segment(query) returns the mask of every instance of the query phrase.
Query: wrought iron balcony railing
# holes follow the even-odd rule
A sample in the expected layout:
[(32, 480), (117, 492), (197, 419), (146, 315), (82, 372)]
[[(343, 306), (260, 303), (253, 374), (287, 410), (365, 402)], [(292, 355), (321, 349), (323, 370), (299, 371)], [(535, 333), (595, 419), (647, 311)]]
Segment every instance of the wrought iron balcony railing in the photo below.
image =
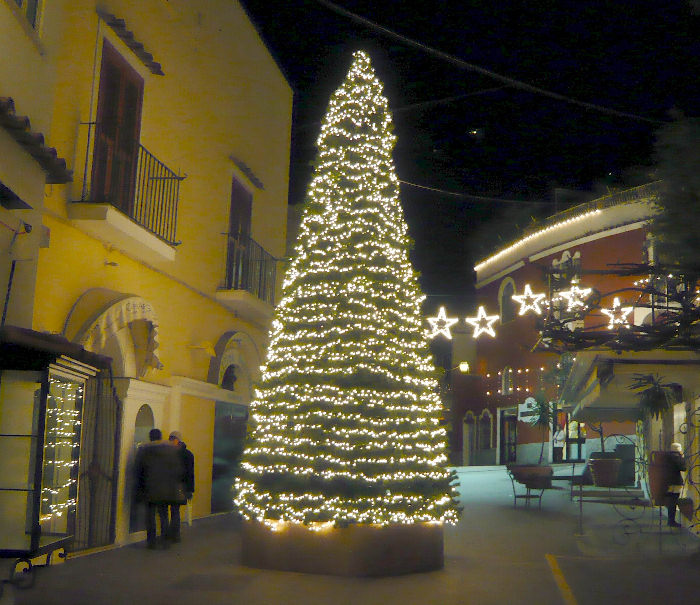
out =
[(226, 270), (222, 288), (228, 290), (245, 290), (270, 305), (274, 305), (274, 300), (277, 265), (278, 260), (250, 237), (239, 237), (226, 234), (227, 256)]
[(109, 203), (140, 225), (168, 244), (177, 246), (176, 235), (180, 182), (186, 178), (174, 172), (139, 143), (133, 145), (137, 153), (129, 155), (107, 141), (96, 141), (91, 144), (94, 133), (94, 122), (89, 127), (81, 202)]

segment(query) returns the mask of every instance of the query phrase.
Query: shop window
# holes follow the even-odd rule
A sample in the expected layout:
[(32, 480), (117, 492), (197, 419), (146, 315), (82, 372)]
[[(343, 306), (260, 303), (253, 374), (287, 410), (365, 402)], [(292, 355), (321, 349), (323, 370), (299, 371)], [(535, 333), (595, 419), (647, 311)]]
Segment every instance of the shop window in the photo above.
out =
[(84, 379), (77, 378), (78, 374), (66, 376), (52, 367), (49, 372), (6, 369), (0, 373), (0, 455), (3, 461), (3, 471), (0, 481), (0, 549), (27, 553), (36, 552), (40, 547), (63, 544), (63, 540), (70, 539), (75, 530), (75, 517), (78, 489), (78, 469), (81, 439), (81, 421)]

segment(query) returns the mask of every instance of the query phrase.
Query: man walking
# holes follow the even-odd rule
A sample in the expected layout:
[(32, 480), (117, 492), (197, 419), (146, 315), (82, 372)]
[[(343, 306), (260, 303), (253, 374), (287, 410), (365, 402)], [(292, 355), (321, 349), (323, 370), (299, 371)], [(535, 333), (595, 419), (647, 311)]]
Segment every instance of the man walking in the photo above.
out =
[[(166, 539), (169, 535), (168, 506), (172, 503), (180, 501), (184, 496), (184, 487), (182, 481), (184, 474), (184, 465), (181, 453), (171, 442), (162, 440), (162, 432), (154, 427), (149, 433), (150, 443), (142, 445), (138, 451), (135, 462), (136, 484), (136, 495), (147, 503), (147, 516), (146, 520), (147, 540), (147, 548), (156, 549), (159, 544), (164, 548), (169, 547)], [(159, 542), (156, 533), (156, 511), (160, 519), (161, 530)]]
[(195, 487), (194, 470), (194, 456), (191, 451), (187, 449), (186, 444), (182, 439), (182, 434), (178, 431), (172, 431), (169, 436), (169, 441), (176, 446), (181, 457), (183, 468), (183, 472), (182, 481), (184, 486), (185, 496), (185, 500), (170, 505), (170, 530), (169, 537), (172, 542), (180, 542), (180, 504), (189, 504), (192, 498)]

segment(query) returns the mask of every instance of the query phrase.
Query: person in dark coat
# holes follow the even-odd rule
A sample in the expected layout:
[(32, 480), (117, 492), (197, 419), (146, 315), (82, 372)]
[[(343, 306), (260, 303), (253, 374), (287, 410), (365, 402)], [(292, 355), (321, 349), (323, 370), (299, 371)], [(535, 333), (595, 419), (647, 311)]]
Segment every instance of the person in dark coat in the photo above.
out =
[(169, 436), (169, 441), (173, 444), (177, 446), (182, 459), (184, 472), (182, 478), (185, 494), (185, 500), (182, 502), (170, 504), (170, 532), (169, 537), (172, 542), (180, 542), (180, 505), (188, 503), (191, 499), (195, 490), (194, 467), (194, 456), (192, 452), (186, 448), (186, 444), (182, 439), (182, 434), (178, 431), (172, 431)]
[(686, 466), (681, 443), (672, 443), (668, 454), (667, 461), (669, 477), (669, 484), (666, 497), (668, 525), (672, 527), (679, 527), (682, 525), (676, 521), (677, 503), (684, 483), (681, 472), (686, 470)]
[[(166, 539), (169, 535), (168, 506), (172, 503), (180, 501), (184, 498), (184, 487), (183, 483), (184, 465), (180, 451), (169, 441), (162, 440), (162, 432), (158, 429), (152, 429), (149, 434), (150, 443), (142, 445), (138, 450), (135, 463), (136, 483), (136, 496), (147, 503), (147, 509), (146, 528), (147, 532), (147, 548), (156, 549), (160, 543), (163, 547), (167, 548)], [(160, 519), (161, 531), (159, 542), (156, 534), (156, 511)]]

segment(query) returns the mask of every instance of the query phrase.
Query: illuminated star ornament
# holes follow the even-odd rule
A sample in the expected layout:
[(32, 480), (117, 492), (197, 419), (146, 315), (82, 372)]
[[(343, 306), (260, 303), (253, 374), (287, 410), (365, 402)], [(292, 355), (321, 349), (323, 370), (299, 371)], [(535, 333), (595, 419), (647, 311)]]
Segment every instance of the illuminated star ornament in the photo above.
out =
[(542, 311), (540, 303), (545, 297), (545, 293), (533, 294), (530, 284), (526, 284), (522, 295), (512, 295), (511, 298), (520, 304), (519, 314), (520, 316), (524, 315), (530, 310), (534, 311), (537, 315), (541, 315)]
[(437, 316), (427, 318), (432, 327), (432, 331), (429, 335), (429, 338), (434, 338), (441, 333), (448, 339), (452, 338), (450, 330), (451, 326), (458, 322), (458, 318), (448, 318), (446, 315), (446, 311), (444, 306), (440, 306)]
[(628, 327), (630, 326), (629, 321), (627, 316), (632, 312), (633, 307), (622, 307), (619, 298), (615, 296), (612, 309), (601, 309), (602, 312), (610, 318), (608, 329), (614, 329), (615, 326), (621, 326)]
[(571, 311), (577, 309), (582, 309), (586, 307), (585, 301), (590, 295), (593, 289), (589, 288), (580, 288), (576, 285), (572, 285), (571, 289), (567, 291), (563, 291), (559, 293), (561, 297), (565, 298), (567, 301), (567, 311)]
[(497, 315), (488, 316), (483, 306), (478, 307), (477, 317), (465, 318), (466, 322), (474, 327), (473, 338), (478, 338), (483, 333), (485, 333), (492, 337), (495, 337), (495, 332), (493, 328), (493, 323), (498, 320), (499, 316)]

